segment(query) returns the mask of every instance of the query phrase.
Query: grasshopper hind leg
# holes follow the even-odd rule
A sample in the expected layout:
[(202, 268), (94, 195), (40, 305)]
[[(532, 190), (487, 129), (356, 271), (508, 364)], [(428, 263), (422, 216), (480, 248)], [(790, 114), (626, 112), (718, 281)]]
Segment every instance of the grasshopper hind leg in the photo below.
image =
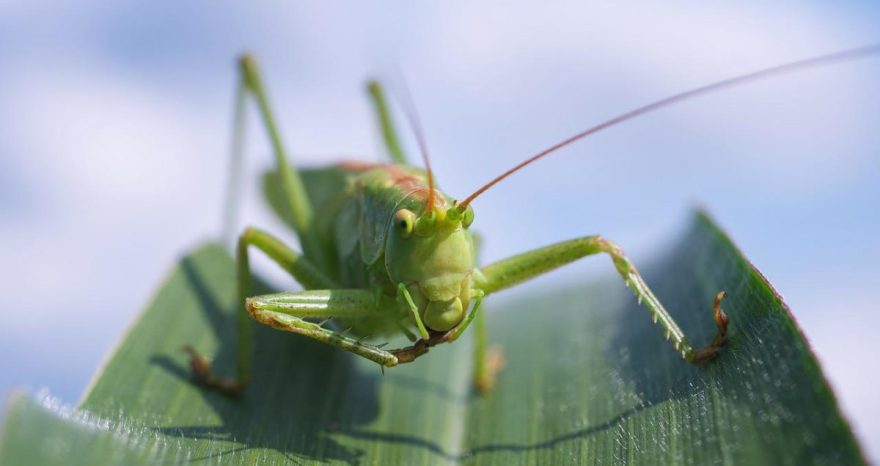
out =
[(386, 101), (384, 90), (378, 81), (373, 80), (368, 83), (367, 88), (371, 98), (389, 157), (393, 163), (404, 165), (408, 164), (407, 158), (402, 149), (390, 115), (389, 107)]

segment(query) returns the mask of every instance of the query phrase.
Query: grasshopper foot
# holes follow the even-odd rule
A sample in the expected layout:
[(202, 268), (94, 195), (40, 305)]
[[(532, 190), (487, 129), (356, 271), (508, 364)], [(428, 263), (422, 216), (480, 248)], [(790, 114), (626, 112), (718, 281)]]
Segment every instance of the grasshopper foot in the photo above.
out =
[(725, 298), (726, 294), (723, 290), (716, 294), (713, 304), (713, 313), (718, 332), (711, 342), (708, 345), (693, 352), (686, 357), (687, 361), (697, 364), (705, 363), (716, 357), (721, 347), (727, 342), (727, 329), (729, 322), (729, 317), (723, 310), (720, 305), (721, 301)]
[(505, 364), (505, 360), (501, 346), (491, 346), (486, 353), (483, 370), (477, 373), (474, 381), (475, 387), (479, 392), (483, 393), (487, 392), (493, 388), (497, 379), (498, 374), (503, 368)]
[(233, 396), (240, 396), (244, 389), (244, 385), (236, 379), (219, 377), (215, 375), (211, 367), (211, 361), (201, 354), (190, 345), (186, 345), (181, 349), (190, 355), (190, 365), (195, 376), (198, 382), (211, 389), (217, 390), (225, 394)]

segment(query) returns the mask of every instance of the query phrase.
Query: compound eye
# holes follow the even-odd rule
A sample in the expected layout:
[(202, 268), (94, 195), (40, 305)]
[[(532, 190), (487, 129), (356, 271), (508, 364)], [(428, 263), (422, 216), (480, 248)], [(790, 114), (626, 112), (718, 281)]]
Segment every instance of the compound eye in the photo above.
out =
[(474, 219), (474, 213), (472, 208), (469, 204), (465, 211), (462, 215), (462, 224), (464, 228), (468, 228), (472, 223)]
[(400, 232), (403, 237), (408, 237), (412, 233), (416, 217), (414, 213), (407, 209), (400, 209), (395, 214), (395, 228)]

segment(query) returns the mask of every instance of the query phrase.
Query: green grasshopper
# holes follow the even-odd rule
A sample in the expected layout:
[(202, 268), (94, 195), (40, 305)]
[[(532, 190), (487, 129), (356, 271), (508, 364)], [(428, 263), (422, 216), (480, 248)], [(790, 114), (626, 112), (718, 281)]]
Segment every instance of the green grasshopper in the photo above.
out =
[[(457, 341), (471, 324), (475, 326), (474, 381), (477, 390), (490, 390), (503, 361), (498, 350), (487, 350), (487, 328), (481, 306), (485, 297), (585, 257), (601, 253), (609, 255), (618, 273), (685, 361), (701, 364), (715, 357), (727, 340), (729, 319), (719, 305), (726, 294), (718, 291), (712, 306), (717, 335), (703, 347), (695, 349), (616, 243), (599, 236), (583, 236), (524, 253), (477, 268), (474, 239), (470, 229), (474, 220), (472, 201), (504, 178), (560, 148), (616, 124), (699, 95), (778, 74), (880, 53), (879, 44), (778, 66), (697, 88), (630, 111), (566, 139), (513, 167), (460, 201), (436, 189), (422, 133), (411, 106), (404, 106), (419, 143), (426, 169), (409, 166), (398, 141), (381, 87), (374, 82), (368, 86), (392, 164), (349, 162), (326, 168), (300, 171), (289, 164), (254, 58), (246, 55), (239, 62), (238, 116), (248, 95), (254, 97), (271, 140), (277, 167), (276, 176), (303, 250), (300, 255), (269, 233), (250, 227), (240, 235), (237, 245), (237, 282), (243, 312), (238, 312), (238, 352), (235, 378), (214, 375), (210, 361), (191, 347), (184, 348), (191, 354), (191, 366), (198, 379), (209, 387), (233, 394), (241, 393), (251, 378), (252, 338), (251, 319), (280, 330), (301, 335), (338, 347), (379, 364), (383, 368), (412, 362), (437, 345)], [(250, 296), (249, 250), (252, 246), (262, 251), (304, 287), (306, 291)], [(368, 343), (365, 338), (404, 334), (412, 344), (395, 350)], [(324, 324), (331, 319), (348, 330), (339, 332)]]

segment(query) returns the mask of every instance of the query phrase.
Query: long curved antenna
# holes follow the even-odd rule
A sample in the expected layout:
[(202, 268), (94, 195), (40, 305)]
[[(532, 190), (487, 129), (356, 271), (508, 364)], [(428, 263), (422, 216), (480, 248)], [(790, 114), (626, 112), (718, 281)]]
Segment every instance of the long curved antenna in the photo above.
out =
[(401, 86), (403, 90), (400, 100), (407, 119), (415, 134), (420, 150), (426, 169), (428, 177), (428, 184), (429, 190), (426, 209), (423, 215), (429, 215), (433, 212), (435, 195), (434, 190), (433, 174), (429, 158), (426, 142), (414, 103), (412, 96), (404, 80), (401, 78)]
[(499, 182), (526, 166), (561, 148), (593, 134), (631, 119), (672, 105), (691, 98), (746, 83), (817, 66), (821, 66), (864, 58), (880, 53), (880, 43), (861, 47), (797, 61), (757, 71), (720, 81), (677, 94), (654, 102), (619, 115), (604, 122), (574, 135), (538, 153), (503, 173), (471, 194), (462, 202), (456, 207), (463, 212), (474, 199)]

